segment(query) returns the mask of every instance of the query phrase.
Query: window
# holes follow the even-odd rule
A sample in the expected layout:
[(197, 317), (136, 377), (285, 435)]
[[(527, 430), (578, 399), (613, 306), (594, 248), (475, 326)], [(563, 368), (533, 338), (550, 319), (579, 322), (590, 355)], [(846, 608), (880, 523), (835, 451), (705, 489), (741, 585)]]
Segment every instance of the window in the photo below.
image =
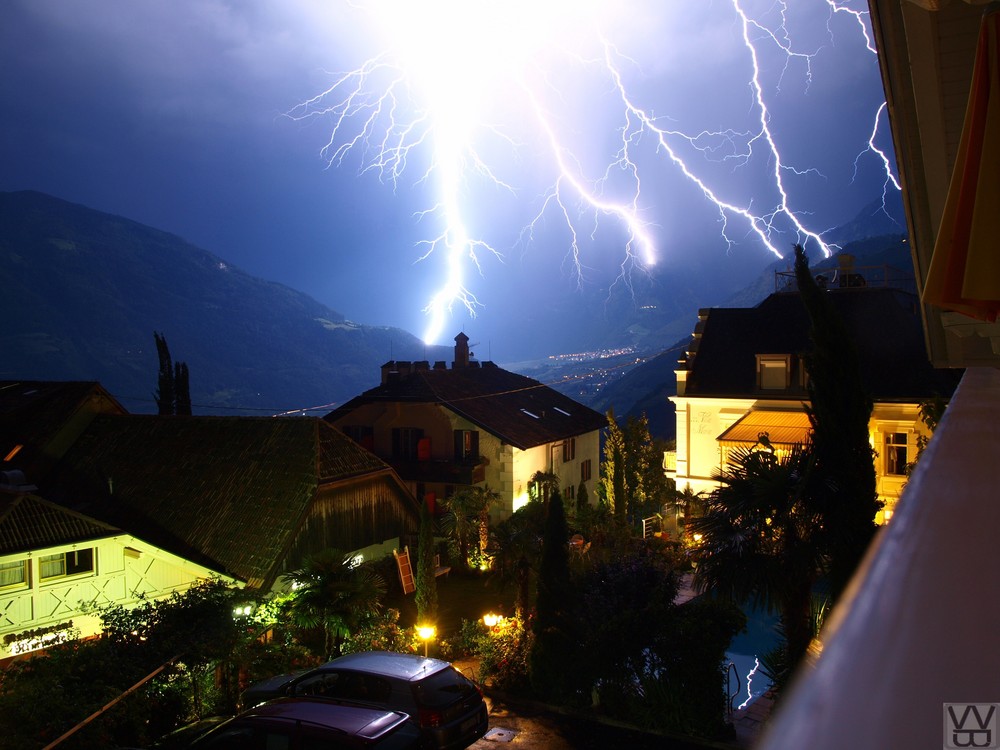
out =
[(25, 586), (28, 581), (28, 559), (10, 562), (0, 563), (0, 588)]
[(94, 572), (93, 549), (88, 548), (40, 557), (40, 579), (45, 580), (59, 577), (77, 575)]
[(392, 458), (406, 460), (416, 460), (418, 457), (418, 444), (423, 436), (423, 430), (419, 428), (392, 428)]
[(478, 461), (479, 455), (479, 433), (475, 430), (454, 430), (454, 449), (456, 461)]
[(790, 364), (790, 355), (769, 355), (757, 354), (757, 387), (762, 390), (786, 390), (789, 386)]
[(571, 438), (562, 442), (562, 450), (563, 462), (571, 461), (575, 459), (575, 438)]
[(564, 494), (566, 502), (571, 504), (575, 502), (576, 492), (576, 487), (572, 485), (568, 485), (564, 490)]
[(372, 425), (344, 425), (343, 432), (354, 441), (369, 450), (373, 450), (374, 446), (374, 431)]
[(581, 481), (589, 481), (591, 478), (591, 459), (587, 459), (582, 461), (580, 465), (581, 471)]
[(907, 444), (907, 435), (904, 433), (885, 433), (884, 453), (885, 461), (885, 471), (887, 475), (904, 475), (906, 472), (906, 467), (908, 463)]

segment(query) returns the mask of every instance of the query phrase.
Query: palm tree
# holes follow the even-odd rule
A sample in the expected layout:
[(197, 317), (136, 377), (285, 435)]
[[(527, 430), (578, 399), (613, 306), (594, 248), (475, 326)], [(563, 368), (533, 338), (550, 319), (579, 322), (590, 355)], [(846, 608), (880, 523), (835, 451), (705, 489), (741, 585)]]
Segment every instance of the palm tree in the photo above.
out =
[(291, 610), (293, 621), (302, 628), (322, 627), (324, 634), (324, 657), (328, 660), (339, 654), (343, 639), (359, 628), (369, 617), (382, 611), (382, 598), (386, 592), (386, 583), (372, 568), (363, 564), (358, 565), (340, 550), (327, 549), (306, 559), (302, 567), (283, 576), (293, 587)]
[(468, 569), (469, 551), (473, 539), (477, 539), (479, 556), (483, 555), (489, 542), (489, 515), (490, 509), (501, 502), (501, 496), (487, 485), (482, 487), (478, 486), (464, 487), (445, 501), (448, 511), (441, 524), (454, 535), (459, 547), (462, 569)]
[(720, 486), (706, 498), (704, 515), (691, 521), (691, 532), (703, 535), (695, 550), (698, 565), (695, 574), (695, 585), (701, 590), (710, 590), (739, 604), (748, 603), (780, 614), (790, 664), (795, 664), (804, 655), (813, 635), (811, 612), (812, 588), (819, 575), (823, 560), (818, 538), (822, 530), (819, 515), (806, 491), (812, 461), (811, 450), (798, 446), (780, 456), (757, 447), (735, 449), (726, 471), (719, 476)]

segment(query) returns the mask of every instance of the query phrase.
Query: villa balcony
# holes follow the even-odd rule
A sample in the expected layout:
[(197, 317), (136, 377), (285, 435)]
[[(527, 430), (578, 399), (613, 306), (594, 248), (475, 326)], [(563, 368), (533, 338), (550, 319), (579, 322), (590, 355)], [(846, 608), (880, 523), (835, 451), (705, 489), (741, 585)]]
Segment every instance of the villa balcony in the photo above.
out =
[(407, 481), (426, 483), (437, 483), (459, 485), (473, 485), (485, 481), (488, 460), (480, 456), (477, 461), (441, 460), (391, 459), (387, 460), (400, 477)]

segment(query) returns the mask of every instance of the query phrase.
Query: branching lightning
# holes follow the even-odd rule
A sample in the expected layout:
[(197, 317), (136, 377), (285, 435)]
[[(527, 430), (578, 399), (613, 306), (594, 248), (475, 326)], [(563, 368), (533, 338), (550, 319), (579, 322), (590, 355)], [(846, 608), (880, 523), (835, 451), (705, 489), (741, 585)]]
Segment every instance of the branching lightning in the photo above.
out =
[[(660, 227), (656, 207), (643, 190), (650, 168), (680, 175), (717, 213), (722, 238), (730, 248), (746, 235), (780, 258), (792, 243), (780, 238), (789, 231), (798, 243), (812, 242), (827, 256), (831, 248), (794, 204), (790, 181), (818, 172), (793, 165), (781, 154), (759, 59), (763, 45), (786, 60), (778, 85), (793, 63), (804, 65), (806, 87), (812, 81), (815, 52), (796, 51), (786, 24), (786, 4), (778, 2), (778, 20), (769, 25), (744, 10), (748, 0), (731, 0), (732, 16), (742, 39), (753, 125), (745, 133), (732, 128), (686, 132), (644, 103), (626, 80), (637, 64), (607, 31), (614, 12), (621, 27), (621, 6), (600, 0), (508, 0), (502, 4), (478, 0), (438, 0), (416, 3), (393, 0), (358, 1), (379, 32), (382, 52), (334, 80), (330, 87), (287, 113), (295, 119), (325, 116), (333, 124), (322, 154), (330, 166), (342, 166), (349, 159), (398, 190), (407, 172), (436, 197), (419, 216), (439, 228), (421, 243), (420, 260), (441, 259), (445, 276), (424, 310), (429, 319), (424, 340), (436, 342), (456, 303), (474, 317), (480, 304), (467, 279), (469, 269), (484, 275), (483, 258), (504, 256), (472, 223), (475, 190), (485, 187), (536, 203), (522, 235), (529, 243), (542, 223), (553, 216), (566, 232), (566, 254), (578, 279), (582, 279), (584, 242), (594, 243), (598, 225), (611, 226), (622, 255), (620, 278), (627, 283), (633, 270), (652, 267), (659, 253), (670, 250), (669, 228)], [(591, 175), (594, 159), (580, 160), (565, 125), (583, 116), (566, 111), (567, 101), (549, 78), (550, 66), (572, 66), (591, 83), (602, 80), (613, 94), (618, 121), (613, 148), (603, 159), (604, 167)], [(721, 163), (737, 170), (766, 163), (767, 187), (752, 198), (738, 197), (715, 173)], [(509, 165), (528, 151), (535, 167), (550, 170), (549, 188), (536, 197), (515, 182)], [(842, 12), (853, 16), (873, 52), (864, 14), (834, 0), (816, 0), (829, 6), (830, 18)], [(879, 115), (865, 150), (881, 155), (891, 179), (890, 160), (875, 146)], [(642, 158), (651, 143), (662, 167), (651, 166)], [(497, 161), (498, 150), (510, 155)]]

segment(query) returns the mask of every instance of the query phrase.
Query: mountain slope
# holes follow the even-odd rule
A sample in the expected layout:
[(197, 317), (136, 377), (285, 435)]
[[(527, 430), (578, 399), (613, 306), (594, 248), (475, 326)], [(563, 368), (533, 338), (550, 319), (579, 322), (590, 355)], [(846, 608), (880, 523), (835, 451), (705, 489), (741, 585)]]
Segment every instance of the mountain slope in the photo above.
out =
[(152, 331), (164, 332), (174, 359), (188, 363), (195, 413), (279, 412), (343, 401), (378, 383), (380, 364), (389, 359), (447, 359), (450, 350), (428, 351), (416, 337), (399, 329), (359, 326), (300, 292), (253, 277), (174, 235), (35, 192), (0, 193), (0, 276), (5, 281), (0, 303), (0, 379), (98, 380), (134, 412), (153, 412), (158, 362)]

